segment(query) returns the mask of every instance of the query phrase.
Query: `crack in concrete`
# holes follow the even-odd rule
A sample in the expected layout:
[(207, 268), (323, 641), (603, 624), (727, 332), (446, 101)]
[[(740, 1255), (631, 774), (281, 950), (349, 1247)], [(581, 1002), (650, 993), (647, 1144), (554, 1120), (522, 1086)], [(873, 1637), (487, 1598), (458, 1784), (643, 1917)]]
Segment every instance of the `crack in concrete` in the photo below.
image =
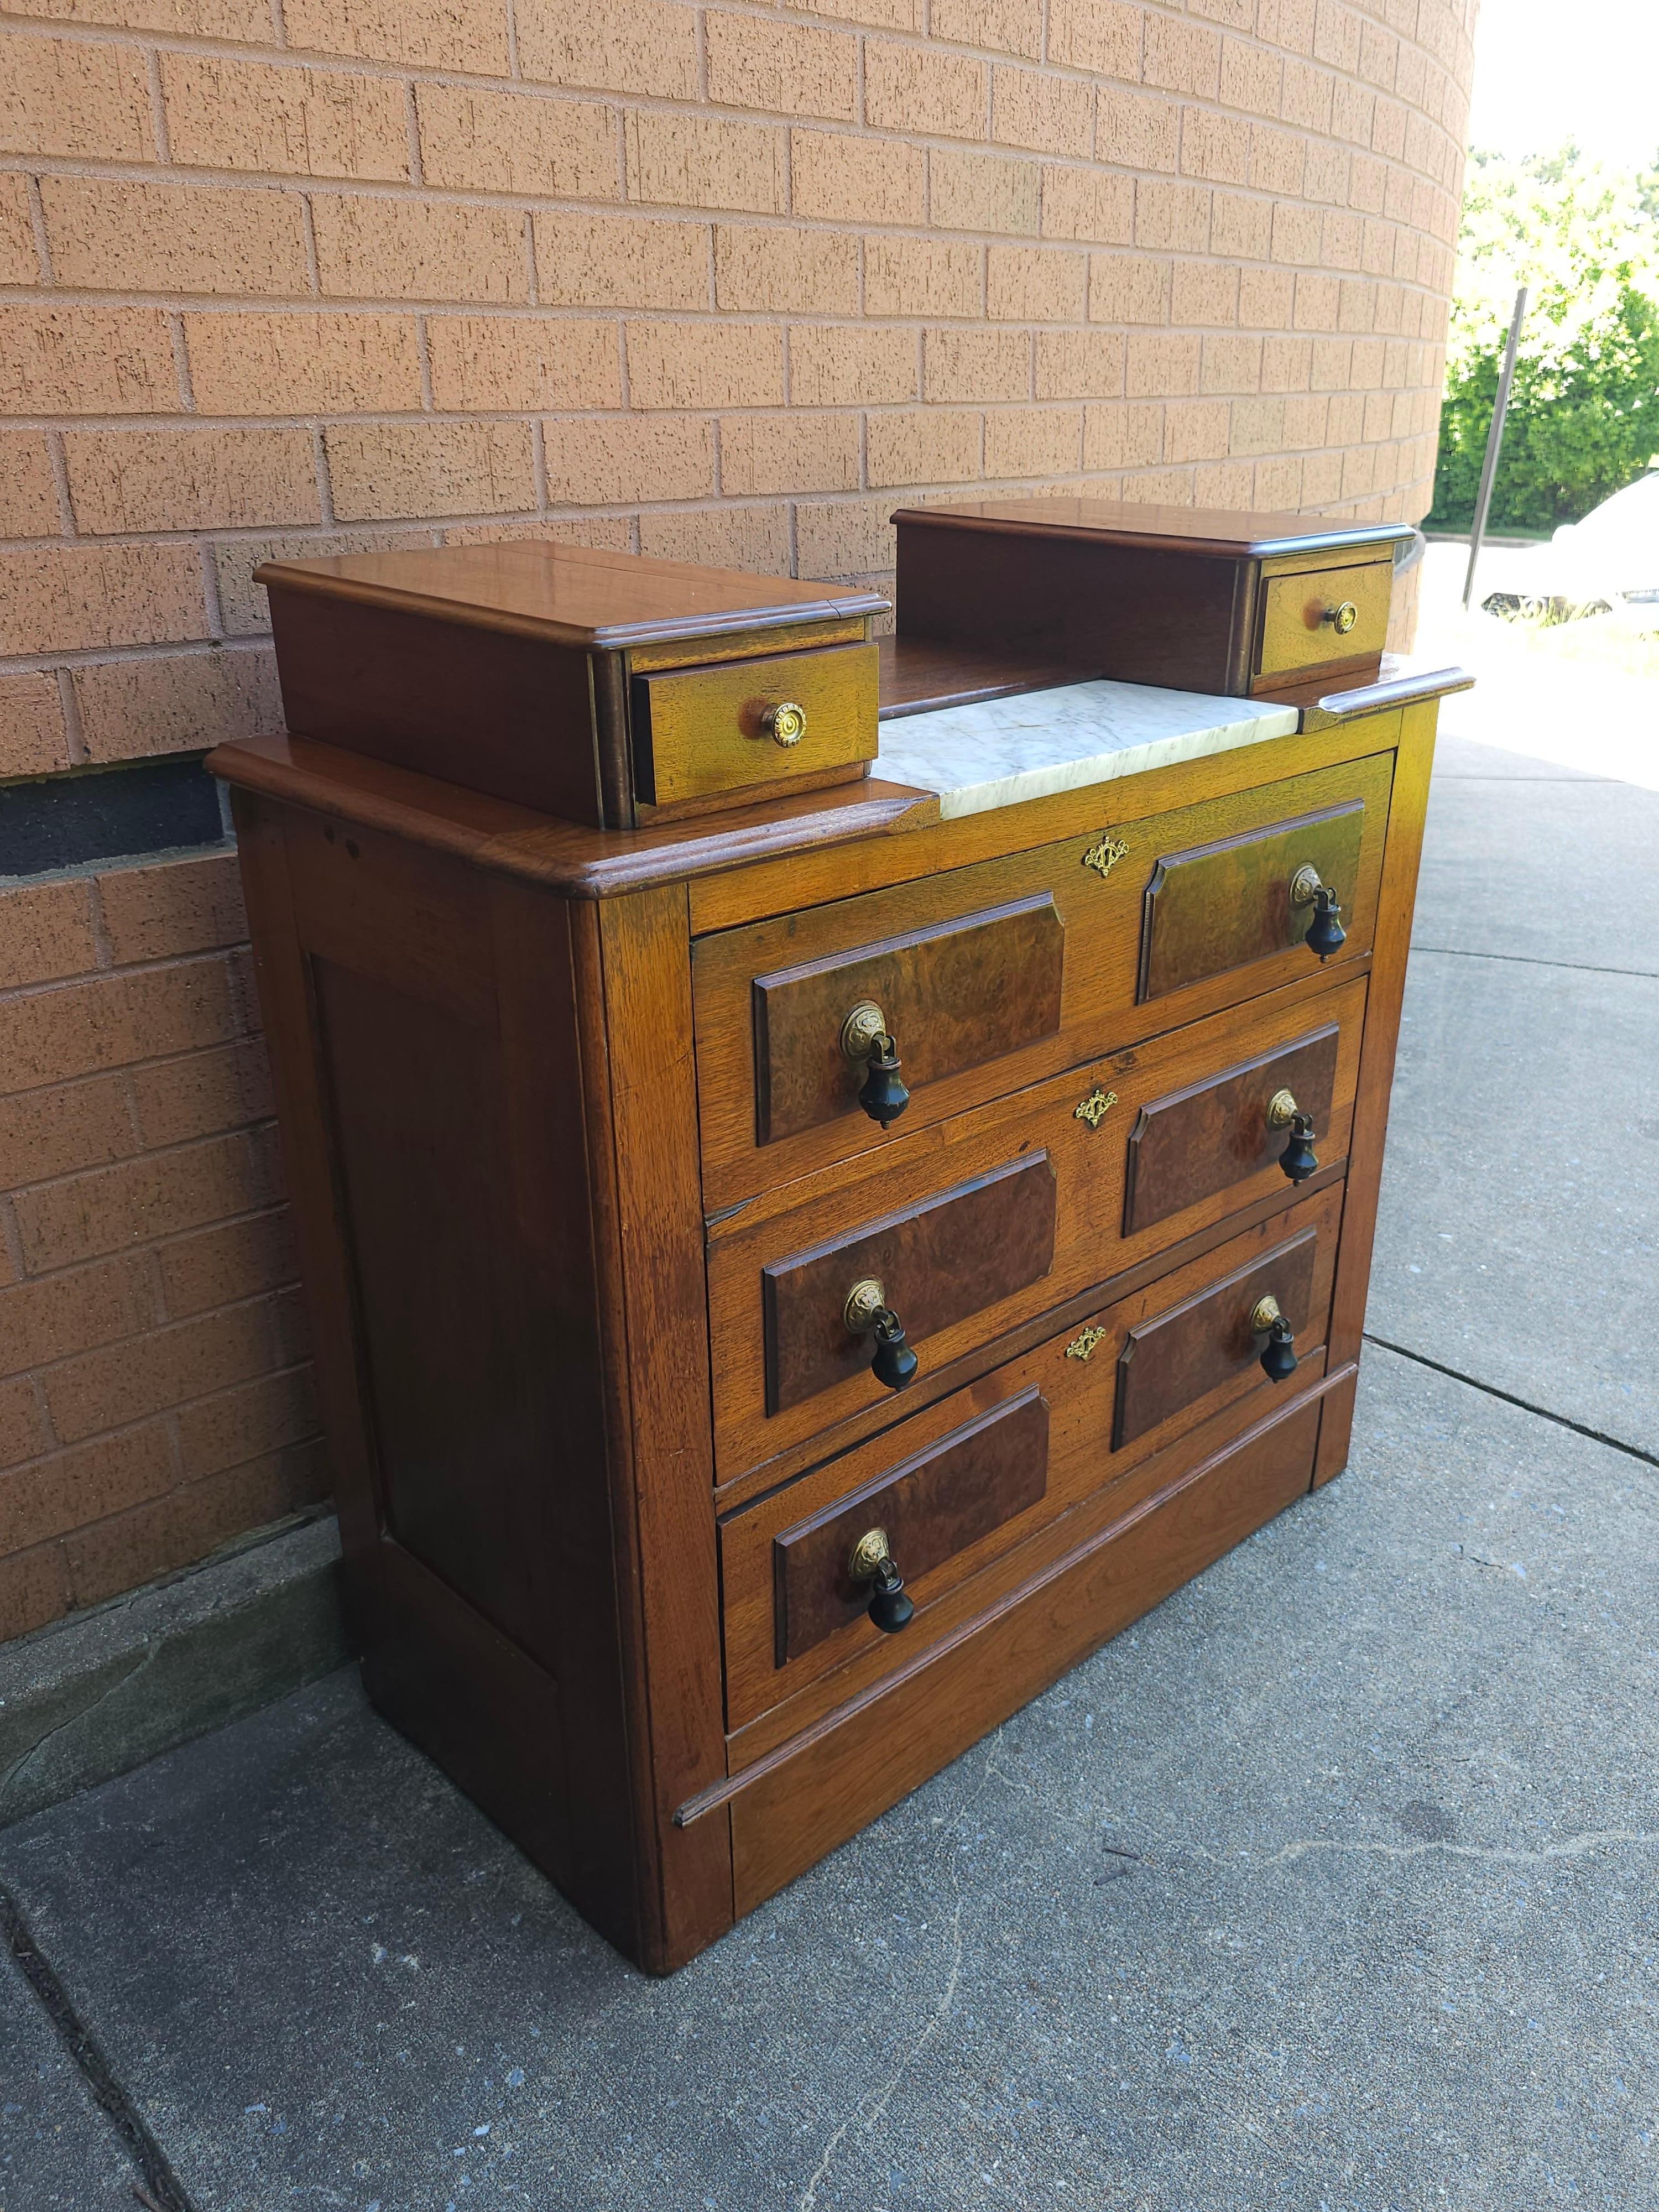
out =
[(1471, 949), (1436, 946), (1413, 943), (1410, 947), (1410, 953), (1498, 961), (1511, 964), (1538, 965), (1577, 972), (1595, 973), (1644, 980), (1659, 980), (1659, 971), (1635, 970), (1601, 964), (1540, 958), (1534, 956), (1509, 955)]
[(1215, 1852), (1200, 1844), (1176, 1842), (1170, 1849), (1187, 1851), (1212, 1864), (1257, 1874), (1316, 1853), (1367, 1856), (1406, 1862), (1432, 1853), (1489, 1863), (1535, 1865), (1581, 1857), (1595, 1849), (1619, 1845), (1659, 1846), (1659, 1832), (1615, 1830), (1587, 1831), (1537, 1850), (1463, 1844), (1444, 1839), (1426, 1839), (1407, 1844), (1395, 1844), (1378, 1839), (1294, 1838), (1267, 1856), (1253, 1860)]
[(1363, 1333), (1364, 1341), (1498, 1400), (1651, 1467), (1659, 1468), (1659, 1455), (1553, 1411), (1404, 1346), (1382, 1338), (1368, 1330)]
[(160, 1646), (148, 1643), (118, 1675), (95, 1695), (41, 1735), (0, 1777), (0, 1824), (15, 1816), (6, 1810), (8, 1796), (17, 1782), (54, 1741), (97, 1712), (107, 1700), (149, 1667)]

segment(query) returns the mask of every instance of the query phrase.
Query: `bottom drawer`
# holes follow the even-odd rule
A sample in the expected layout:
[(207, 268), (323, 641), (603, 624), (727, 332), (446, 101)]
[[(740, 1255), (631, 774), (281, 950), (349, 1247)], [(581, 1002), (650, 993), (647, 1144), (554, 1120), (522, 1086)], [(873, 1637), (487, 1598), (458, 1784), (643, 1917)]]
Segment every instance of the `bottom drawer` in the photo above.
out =
[[(729, 1730), (735, 1731), (820, 1683), (819, 1705), (843, 1698), (890, 1671), (983, 1598), (957, 1594), (1054, 1521), (1214, 1414), (1277, 1395), (1260, 1361), (1268, 1339), (1255, 1325), (1263, 1299), (1276, 1301), (1303, 1361), (1323, 1350), (1343, 1193), (1334, 1184), (732, 1516), (720, 1529)], [(853, 1553), (860, 1539), (879, 1528), (916, 1612), (900, 1633), (884, 1633), (867, 1616), (872, 1587), (854, 1577)]]
[(736, 1911), (744, 1915), (961, 1753), (1073, 1665), (1309, 1491), (1316, 1457), (1323, 1397), (1304, 1392), (1215, 1453), (1181, 1466), (1185, 1446), (1163, 1455), (1122, 1492), (1123, 1510), (1083, 1534), (1059, 1559), (890, 1684), (793, 1741), (728, 1785)]

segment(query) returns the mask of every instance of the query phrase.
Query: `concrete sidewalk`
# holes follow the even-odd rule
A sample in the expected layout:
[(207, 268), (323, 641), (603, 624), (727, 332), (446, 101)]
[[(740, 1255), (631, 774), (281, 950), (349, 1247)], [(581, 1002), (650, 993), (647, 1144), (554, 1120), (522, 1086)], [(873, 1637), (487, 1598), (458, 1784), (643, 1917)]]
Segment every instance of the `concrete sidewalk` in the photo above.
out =
[(647, 1982), (607, 1949), (422, 1759), (369, 1716), (348, 1674), (0, 1833), (0, 1875), (127, 2131), (104, 2117), (33, 1988), (0, 1982), (0, 2212), (130, 2205), (134, 2179), (170, 2212), (264, 2212), (289, 2203), (397, 2212), (504, 2209), (937, 2212), (1070, 2203), (1149, 2212), (1530, 2212), (1556, 2203), (1624, 2212), (1655, 2200), (1659, 2088), (1659, 1398), (1654, 1261), (1659, 1234), (1659, 797), (1450, 739), (1437, 776), (1373, 1298), (1369, 1351), (1351, 1470), (1175, 1597), (668, 1984)]

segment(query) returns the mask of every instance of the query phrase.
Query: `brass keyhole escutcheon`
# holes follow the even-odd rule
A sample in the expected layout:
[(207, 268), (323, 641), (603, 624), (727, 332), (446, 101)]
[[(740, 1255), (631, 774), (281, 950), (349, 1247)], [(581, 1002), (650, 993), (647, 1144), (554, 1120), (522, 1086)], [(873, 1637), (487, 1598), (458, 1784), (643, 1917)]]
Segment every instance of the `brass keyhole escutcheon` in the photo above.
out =
[(1358, 622), (1358, 610), (1356, 604), (1351, 601), (1345, 601), (1334, 606), (1326, 606), (1322, 614), (1322, 622), (1329, 624), (1339, 636), (1346, 636), (1353, 630)]
[(1097, 1347), (1106, 1340), (1109, 1333), (1104, 1327), (1092, 1326), (1086, 1328), (1066, 1346), (1065, 1354), (1066, 1358), (1086, 1363)]
[(1312, 904), (1322, 883), (1316, 869), (1310, 864), (1298, 868), (1292, 878), (1290, 888), (1290, 899), (1292, 905), (1300, 907)]
[(1269, 1126), (1274, 1127), (1287, 1127), (1298, 1110), (1293, 1094), (1287, 1089), (1282, 1088), (1274, 1093), (1268, 1103), (1267, 1118)]
[(878, 1279), (866, 1278), (855, 1282), (847, 1294), (843, 1308), (843, 1319), (849, 1332), (855, 1335), (865, 1335), (873, 1328), (878, 1318), (886, 1307), (884, 1287)]
[(1261, 1298), (1254, 1307), (1251, 1316), (1251, 1325), (1253, 1331), (1258, 1334), (1264, 1334), (1270, 1330), (1273, 1323), (1282, 1318), (1280, 1309), (1275, 1297), (1269, 1294)]
[(846, 1059), (856, 1064), (868, 1060), (873, 1049), (887, 1034), (885, 1015), (878, 1003), (867, 1000), (858, 1002), (845, 1017), (840, 1034), (840, 1049)]
[(1098, 839), (1081, 855), (1081, 865), (1094, 871), (1103, 879), (1107, 878), (1115, 866), (1127, 856), (1127, 844), (1103, 830)]
[(790, 748), (799, 744), (806, 734), (807, 720), (805, 709), (797, 702), (783, 701), (768, 707), (760, 716), (760, 730), (781, 747)]
[(1074, 1109), (1073, 1118), (1086, 1123), (1091, 1131), (1097, 1130), (1107, 1112), (1118, 1102), (1117, 1094), (1097, 1086)]

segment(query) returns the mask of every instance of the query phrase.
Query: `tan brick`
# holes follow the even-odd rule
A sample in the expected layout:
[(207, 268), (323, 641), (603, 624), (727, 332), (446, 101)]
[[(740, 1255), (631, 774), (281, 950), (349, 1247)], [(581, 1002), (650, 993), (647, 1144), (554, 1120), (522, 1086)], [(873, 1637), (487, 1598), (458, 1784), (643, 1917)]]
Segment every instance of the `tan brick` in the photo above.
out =
[[(796, 216), (863, 224), (919, 224), (925, 219), (927, 156), (921, 148), (889, 139), (873, 139), (798, 130), (793, 133), (793, 204)], [(955, 157), (936, 153), (935, 162)]]
[(1042, 231), (1044, 237), (1102, 244), (1131, 244), (1133, 234), (1134, 180), (1107, 171), (1052, 167), (1042, 172)]
[(141, 757), (150, 753), (201, 749), (230, 738), (269, 733), (284, 726), (273, 657), (267, 650), (235, 647), (205, 653), (76, 668), (72, 679), (88, 759), (102, 761)]
[(1031, 388), (1031, 340), (1027, 333), (983, 329), (928, 331), (924, 338), (922, 397), (929, 402), (1028, 401)]
[(1156, 324), (1168, 321), (1170, 286), (1170, 263), (1146, 255), (1096, 253), (1090, 258), (1089, 318), (1094, 321), (1136, 324)]
[(769, 506), (738, 506), (727, 503), (711, 509), (643, 514), (640, 521), (641, 552), (653, 557), (779, 576), (788, 575), (791, 558), (787, 507), (781, 503)]
[(292, 1297), (279, 1293), (149, 1333), (61, 1363), (45, 1379), (52, 1419), (60, 1438), (71, 1443), (285, 1364), (294, 1332)]
[(908, 331), (833, 325), (799, 325), (793, 328), (789, 338), (791, 398), (797, 407), (893, 404), (915, 398), (918, 390), (918, 342)]
[(1198, 465), (1194, 472), (1194, 501), (1198, 507), (1233, 511), (1248, 510), (1261, 504), (1254, 495), (1255, 472), (1249, 463), (1218, 462)]
[(931, 33), (936, 38), (1037, 58), (1042, 50), (1043, 0), (933, 0), (930, 19)]
[(47, 176), (40, 185), (54, 269), (58, 283), (91, 289), (161, 291), (173, 293), (297, 293), (309, 289), (299, 194), (285, 191), (128, 182), (102, 178)]
[(234, 538), (215, 544), (212, 550), (222, 622), (228, 635), (240, 637), (270, 631), (270, 610), (264, 587), (253, 582), (254, 571), (269, 560), (323, 558), (334, 554), (430, 545), (434, 537), (429, 528), (402, 531), (351, 531)]
[(616, 325), (608, 322), (537, 317), (433, 315), (427, 326), (434, 405), (442, 410), (465, 412), (619, 406), (622, 401), (620, 358)]
[(1304, 142), (1293, 134), (1258, 123), (1251, 127), (1250, 182), (1259, 189), (1292, 198), (1302, 191), (1307, 155)]
[(1166, 460), (1176, 465), (1222, 459), (1228, 453), (1230, 406), (1225, 399), (1202, 399), (1172, 404), (1166, 410), (1164, 432)]
[(34, 285), (40, 279), (40, 270), (30, 213), (26, 177), (16, 173), (0, 174), (0, 285)]
[(530, 425), (518, 422), (470, 421), (433, 423), (330, 425), (324, 433), (335, 513), (345, 520), (522, 510), (537, 503)]
[(70, 431), (64, 441), (70, 494), (77, 526), (82, 532), (105, 534), (132, 530), (179, 530), (302, 523), (321, 520), (311, 434), (295, 428), (250, 429)]
[(159, 1318), (148, 1267), (131, 1257), (58, 1273), (43, 1281), (27, 1283), (0, 1293), (0, 1358), (7, 1373), (15, 1374), (115, 1341), (155, 1326)]
[(237, 1019), (226, 962), (209, 958), (172, 967), (56, 986), (0, 1001), (0, 1079), (8, 1093), (23, 1092), (161, 1055), (228, 1042), (236, 1033)]
[(677, 323), (641, 320), (629, 324), (626, 338), (630, 405), (636, 409), (684, 409), (781, 405), (784, 391), (782, 331), (775, 325), (729, 322)]
[(0, 892), (0, 989), (37, 984), (94, 970), (99, 965), (88, 885), (83, 879), (21, 886)]
[(295, 313), (245, 311), (186, 313), (183, 318), (192, 388), (198, 409), (212, 415), (417, 411), (423, 404), (415, 325), (411, 317), (363, 312)]
[(0, 152), (147, 163), (155, 158), (146, 68), (142, 51), (134, 45), (64, 40), (13, 33), (4, 40), (5, 67), (0, 73)]
[(0, 1560), (0, 1638), (14, 1638), (52, 1621), (69, 1611), (75, 1603), (67, 1564), (59, 1544), (49, 1543), (35, 1546)]
[(1135, 243), (1143, 248), (1193, 253), (1204, 252), (1208, 246), (1211, 195), (1206, 188), (1173, 182), (1159, 178), (1142, 178), (1137, 184)]
[(1321, 256), (1321, 218), (1318, 210), (1284, 201), (1273, 209), (1271, 252), (1274, 262), (1305, 266), (1317, 266)]
[(1290, 326), (1293, 312), (1295, 279), (1286, 270), (1244, 269), (1240, 271), (1240, 322), (1256, 328), (1283, 329)]
[(992, 246), (988, 251), (987, 289), (988, 315), (994, 320), (1054, 322), (1081, 320), (1085, 311), (1088, 263), (1085, 253), (1056, 247)]
[(716, 299), (720, 308), (854, 314), (859, 311), (858, 239), (849, 234), (805, 229), (795, 225), (773, 227), (719, 225), (714, 235)]
[(1148, 16), (1146, 26), (1142, 73), (1145, 82), (1204, 99), (1215, 99), (1218, 94), (1222, 38), (1218, 33), (1199, 24), (1160, 13)]
[(236, 1043), (188, 1054), (131, 1072), (131, 1085), (139, 1129), (146, 1147), (180, 1144), (268, 1119), (275, 1110), (264, 1040), (252, 1037)]
[(673, 416), (651, 418), (622, 416), (565, 422), (549, 421), (544, 434), (549, 498), (556, 504), (580, 505), (623, 504), (644, 500), (688, 499), (711, 495), (715, 489), (714, 434), (708, 421)]
[(1267, 258), (1270, 249), (1272, 204), (1260, 198), (1217, 190), (1212, 198), (1209, 243), (1210, 254), (1216, 259), (1232, 262)]
[(159, 310), (68, 306), (58, 307), (0, 305), (0, 414), (54, 415), (176, 411), (180, 403), (167, 318)]
[(216, 1225), (162, 1244), (157, 1254), (167, 1314), (173, 1320), (182, 1319), (292, 1284), (298, 1273), (291, 1222), (285, 1206), (249, 1218)]
[(805, 24), (709, 11), (705, 19), (708, 100), (719, 105), (843, 121), (854, 120), (857, 110), (858, 40), (853, 36)]
[(283, 20), (288, 44), (297, 50), (343, 54), (431, 68), (462, 70), (483, 75), (506, 76), (509, 66), (507, 12), (501, 0), (284, 0)]
[(981, 417), (975, 410), (918, 409), (871, 416), (866, 427), (869, 483), (875, 486), (932, 483), (955, 484), (978, 477), (981, 438)]
[(153, 1421), (70, 1449), (53, 1453), (0, 1484), (0, 1553), (11, 1553), (79, 1528), (159, 1495), (177, 1483), (178, 1475), (171, 1439), (165, 1423)]
[(499, 544), (531, 540), (580, 545), (603, 550), (633, 550), (633, 525), (628, 515), (591, 515), (552, 519), (540, 515), (532, 521), (501, 523), (497, 522), (450, 526), (439, 533), (443, 544)]
[(1257, 0), (1189, 0), (1190, 13), (1231, 28), (1250, 31), (1255, 30)]
[(1293, 450), (1322, 446), (1328, 436), (1329, 401), (1322, 395), (1293, 394), (1285, 396), (1283, 438), (1285, 447)]
[(1284, 444), (1285, 402), (1281, 398), (1263, 397), (1236, 400), (1233, 407), (1232, 451), (1239, 456), (1279, 451)]
[(538, 292), (545, 304), (687, 308), (709, 306), (710, 228), (706, 225), (665, 222), (629, 216), (614, 216), (538, 211), (533, 221)]
[(601, 105), (528, 94), (422, 83), (416, 91), (422, 172), (428, 185), (533, 196), (614, 198), (621, 197), (616, 123), (611, 111)]
[(207, 634), (206, 608), (198, 556), (193, 547), (174, 544), (82, 545), (52, 544), (14, 552), (0, 563), (0, 652), (21, 654), (204, 638)]
[(986, 416), (984, 472), (988, 478), (1069, 476), (1079, 472), (1081, 460), (1082, 410), (1024, 407), (1018, 409), (991, 409)]
[(1097, 158), (1142, 173), (1160, 172), (1172, 173), (1177, 168), (1181, 109), (1168, 98), (1139, 94), (1114, 85), (1101, 87), (1097, 95), (1096, 148)]
[(422, 201), (318, 195), (313, 204), (320, 289), (327, 295), (460, 301), (521, 302), (528, 298), (522, 216), (517, 210)]
[(410, 168), (405, 100), (402, 85), (387, 78), (238, 59), (215, 54), (164, 52), (160, 60), (172, 160), (179, 166), (220, 169), (244, 168), (301, 176), (407, 180)]
[(1189, 106), (1183, 111), (1182, 131), (1182, 169), (1186, 174), (1223, 183), (1244, 184), (1249, 179), (1250, 166), (1250, 125), (1242, 118), (1218, 114)]
[(49, 672), (0, 674), (0, 776), (11, 777), (46, 774), (69, 765), (69, 750), (58, 682)]
[(1329, 132), (1334, 81), (1327, 71), (1295, 58), (1287, 58), (1284, 64), (1279, 112), (1281, 120), (1293, 127), (1322, 134)]
[(171, 957), (233, 945), (245, 941), (248, 933), (235, 854), (227, 853), (109, 871), (96, 878), (112, 957), (118, 965)]
[(1039, 399), (1105, 398), (1121, 394), (1124, 388), (1124, 340), (1119, 334), (1096, 331), (1041, 331), (1036, 334), (1036, 393)]
[(796, 507), (796, 524), (799, 573), (804, 577), (823, 578), (874, 574), (893, 570), (896, 538), (890, 519), (894, 506), (890, 494), (883, 497), (823, 501), (801, 501)]
[(199, 1400), (181, 1408), (177, 1419), (183, 1466), (191, 1476), (202, 1476), (241, 1462), (253, 1455), (301, 1442), (314, 1434), (319, 1423), (310, 1367), (301, 1365)]
[(1034, 236), (1040, 228), (1042, 171), (1037, 163), (986, 154), (938, 149), (930, 156), (930, 209), (933, 222), (942, 228)]
[(1271, 118), (1280, 113), (1284, 64), (1282, 56), (1259, 45), (1229, 38), (1223, 44), (1218, 95), (1223, 104), (1258, 117)]
[(1126, 390), (1132, 398), (1182, 396), (1197, 392), (1201, 343), (1197, 337), (1181, 333), (1135, 333), (1129, 337), (1126, 350)]
[(985, 64), (972, 58), (928, 47), (869, 40), (865, 55), (865, 118), (872, 126), (916, 136), (943, 136), (981, 139), (987, 136), (990, 75)]
[(1127, 466), (1128, 410), (1121, 402), (1093, 404), (1085, 408), (1082, 464), (1086, 472), (1118, 470)]
[(1143, 8), (1129, 0), (1049, 0), (1048, 53), (1051, 61), (1133, 82), (1141, 76)]
[(44, 432), (0, 432), (0, 538), (36, 538), (56, 533), (61, 526), (56, 485), (49, 448)]
[(59, 1268), (267, 1206), (281, 1195), (281, 1172), (273, 1130), (237, 1131), (163, 1152), (144, 1154), (20, 1193), (13, 1200), (26, 1264), (33, 1273)]
[(692, 100), (697, 96), (697, 15), (693, 7), (665, 0), (588, 0), (588, 4), (573, 8), (568, 0), (519, 0), (517, 14), (520, 63), (527, 77), (562, 84), (669, 99)]
[(1231, 335), (1206, 335), (1203, 342), (1200, 388), (1206, 395), (1252, 393), (1262, 389), (1262, 341), (1257, 337)]
[(1191, 507), (1194, 500), (1194, 477), (1190, 468), (1165, 468), (1126, 480), (1121, 495), (1125, 501), (1150, 504)]
[(17, 11), (69, 23), (109, 26), (129, 30), (151, 30), (178, 35), (259, 42), (270, 38), (270, 15), (267, 0), (27, 0)]
[(860, 442), (858, 417), (851, 414), (817, 414), (793, 410), (781, 415), (732, 416), (720, 426), (720, 487), (726, 495), (745, 495), (857, 489), (860, 480)]
[(1343, 456), (1340, 453), (1322, 453), (1306, 457), (1303, 464), (1301, 489), (1303, 501), (1310, 507), (1320, 508), (1339, 497), (1341, 487)]
[(1044, 152), (1086, 157), (1092, 149), (1096, 101), (1091, 88), (1084, 83), (1039, 70), (999, 65), (993, 71), (993, 138), (999, 143)]
[(665, 204), (680, 208), (703, 207), (776, 214), (785, 210), (787, 175), (784, 132), (775, 127), (692, 114), (630, 112), (625, 127), (628, 197), (636, 201)]
[(1233, 324), (1238, 319), (1238, 270), (1226, 263), (1180, 260), (1174, 264), (1171, 303), (1171, 321), (1178, 326)]
[(981, 313), (983, 287), (983, 249), (976, 245), (929, 238), (871, 237), (865, 246), (865, 305), (867, 314), (974, 318)]
[(0, 1170), (9, 1186), (17, 1187), (128, 1156), (138, 1147), (126, 1079), (115, 1073), (0, 1099)]

